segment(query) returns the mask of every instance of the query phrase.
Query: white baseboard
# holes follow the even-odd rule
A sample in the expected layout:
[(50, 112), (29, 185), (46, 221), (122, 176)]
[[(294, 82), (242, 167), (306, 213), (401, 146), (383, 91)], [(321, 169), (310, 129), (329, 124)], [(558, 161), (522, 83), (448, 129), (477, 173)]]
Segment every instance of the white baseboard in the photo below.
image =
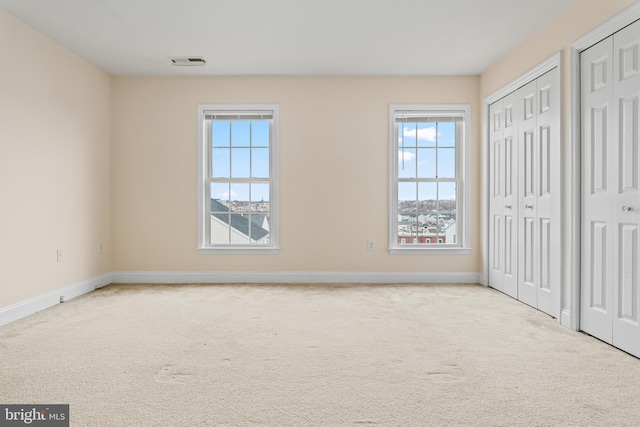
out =
[(432, 283), (480, 283), (481, 273), (425, 273), (409, 272), (405, 273), (389, 272), (112, 272), (112, 283), (122, 284), (127, 283), (361, 283), (376, 284), (399, 283), (407, 284)]
[(60, 303), (82, 295), (109, 284), (112, 282), (111, 272), (103, 275), (88, 279), (50, 292), (9, 306), (0, 308), (0, 326), (4, 325)]

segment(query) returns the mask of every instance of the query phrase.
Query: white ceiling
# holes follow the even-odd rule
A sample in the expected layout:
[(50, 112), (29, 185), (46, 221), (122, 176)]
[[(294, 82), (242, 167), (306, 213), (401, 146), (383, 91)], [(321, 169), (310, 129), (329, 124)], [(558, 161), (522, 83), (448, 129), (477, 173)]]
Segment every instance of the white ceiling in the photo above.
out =
[[(0, 7), (112, 75), (478, 75), (572, 4), (574, 0), (0, 0)], [(202, 67), (172, 67), (168, 58), (173, 56), (203, 56), (208, 63)]]

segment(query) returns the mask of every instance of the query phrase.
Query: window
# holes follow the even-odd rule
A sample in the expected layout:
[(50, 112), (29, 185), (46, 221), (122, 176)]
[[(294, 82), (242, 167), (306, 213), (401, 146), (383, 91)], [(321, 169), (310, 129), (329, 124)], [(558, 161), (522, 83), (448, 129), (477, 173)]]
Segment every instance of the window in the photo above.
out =
[(468, 216), (465, 209), (468, 204), (468, 193), (465, 178), (467, 174), (467, 161), (469, 105), (391, 105), (390, 110), (390, 222), (389, 249), (391, 253), (441, 252), (452, 253), (468, 253)]
[(198, 166), (199, 184), (199, 237), (198, 247), (201, 253), (278, 252), (277, 193), (277, 139), (278, 107), (274, 105), (200, 105), (198, 109), (199, 119), (199, 162)]

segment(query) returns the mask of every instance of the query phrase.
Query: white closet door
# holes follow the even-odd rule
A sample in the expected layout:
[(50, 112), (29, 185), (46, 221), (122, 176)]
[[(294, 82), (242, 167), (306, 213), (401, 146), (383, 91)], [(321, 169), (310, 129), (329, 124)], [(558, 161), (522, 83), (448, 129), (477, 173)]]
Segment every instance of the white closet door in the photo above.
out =
[(491, 143), (490, 160), (491, 167), (490, 178), (490, 219), (490, 282), (491, 286), (517, 299), (517, 240), (518, 236), (516, 219), (518, 210), (517, 201), (518, 178), (517, 171), (517, 143), (513, 140), (516, 136), (514, 119), (515, 115), (515, 94), (511, 94), (490, 106), (490, 139)]
[(554, 68), (542, 76), (508, 95), (490, 106), (490, 237), (490, 286), (553, 316), (558, 317), (560, 269), (559, 261), (560, 253), (560, 150), (558, 69)]
[(640, 23), (636, 22), (581, 53), (583, 158), (583, 175), (581, 327), (584, 331), (640, 357), (640, 278), (638, 269), (640, 265), (640, 185), (639, 173), (640, 155), (638, 146), (640, 113)]
[(502, 111), (503, 101), (501, 100), (490, 106), (489, 114), (490, 140), (490, 145), (489, 162), (491, 166), (490, 171), (489, 183), (490, 199), (490, 218), (489, 231), (490, 235), (489, 260), (490, 269), (489, 274), (489, 286), (503, 292), (504, 263), (504, 254), (503, 213), (504, 205), (502, 188), (504, 179), (503, 130), (503, 124), (504, 120)]
[(640, 264), (639, 246), (640, 220), (640, 198), (639, 169), (640, 157), (638, 144), (640, 111), (639, 107), (640, 85), (640, 21), (614, 34), (613, 78), (614, 82), (613, 93), (614, 97), (613, 112), (614, 117), (613, 136), (615, 142), (612, 146), (611, 194), (613, 195), (613, 242), (612, 253), (613, 339), (613, 345), (640, 356), (640, 338), (639, 309), (640, 301), (638, 268)]
[(616, 168), (612, 146), (613, 142), (610, 118), (613, 112), (612, 82), (613, 74), (613, 38), (608, 38), (581, 53), (582, 151), (582, 253), (581, 328), (586, 332), (610, 343), (612, 342), (612, 269), (613, 254), (612, 239), (614, 233), (612, 223), (613, 198), (611, 194), (609, 171)]
[(518, 214), (519, 210), (518, 203), (518, 152), (516, 124), (515, 120), (517, 116), (516, 94), (512, 93), (503, 99), (504, 128), (503, 133), (503, 168), (504, 172), (503, 189), (503, 223), (504, 245), (504, 263), (503, 292), (517, 299), (518, 293), (517, 279), (518, 263), (517, 251), (518, 245)]
[(560, 143), (560, 120), (558, 80), (558, 70), (554, 69), (537, 79), (536, 83), (537, 97), (537, 126), (536, 130), (537, 142), (536, 149), (537, 167), (535, 171), (535, 199), (534, 206), (536, 225), (535, 247), (537, 247), (537, 308), (542, 311), (553, 316), (557, 316), (559, 312), (560, 273), (561, 239), (560, 233), (561, 199), (559, 192), (561, 188), (560, 165), (561, 150)]
[(538, 179), (536, 179), (539, 168), (539, 156), (536, 107), (537, 103), (536, 82), (534, 81), (521, 88), (517, 94), (519, 102), (521, 123), (518, 134), (519, 158), (519, 187), (520, 193), (519, 202), (520, 214), (518, 218), (518, 232), (519, 236), (518, 247), (518, 300), (537, 308), (537, 289), (539, 281), (539, 253), (538, 224), (536, 220), (536, 199)]

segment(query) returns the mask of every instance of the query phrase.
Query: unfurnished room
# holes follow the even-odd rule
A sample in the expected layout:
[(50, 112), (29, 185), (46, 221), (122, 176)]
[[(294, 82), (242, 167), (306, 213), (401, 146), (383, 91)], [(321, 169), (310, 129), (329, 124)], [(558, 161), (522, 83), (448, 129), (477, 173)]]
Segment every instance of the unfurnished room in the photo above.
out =
[(0, 0), (0, 426), (638, 426), (640, 417), (640, 2), (631, 0), (159, 0)]

